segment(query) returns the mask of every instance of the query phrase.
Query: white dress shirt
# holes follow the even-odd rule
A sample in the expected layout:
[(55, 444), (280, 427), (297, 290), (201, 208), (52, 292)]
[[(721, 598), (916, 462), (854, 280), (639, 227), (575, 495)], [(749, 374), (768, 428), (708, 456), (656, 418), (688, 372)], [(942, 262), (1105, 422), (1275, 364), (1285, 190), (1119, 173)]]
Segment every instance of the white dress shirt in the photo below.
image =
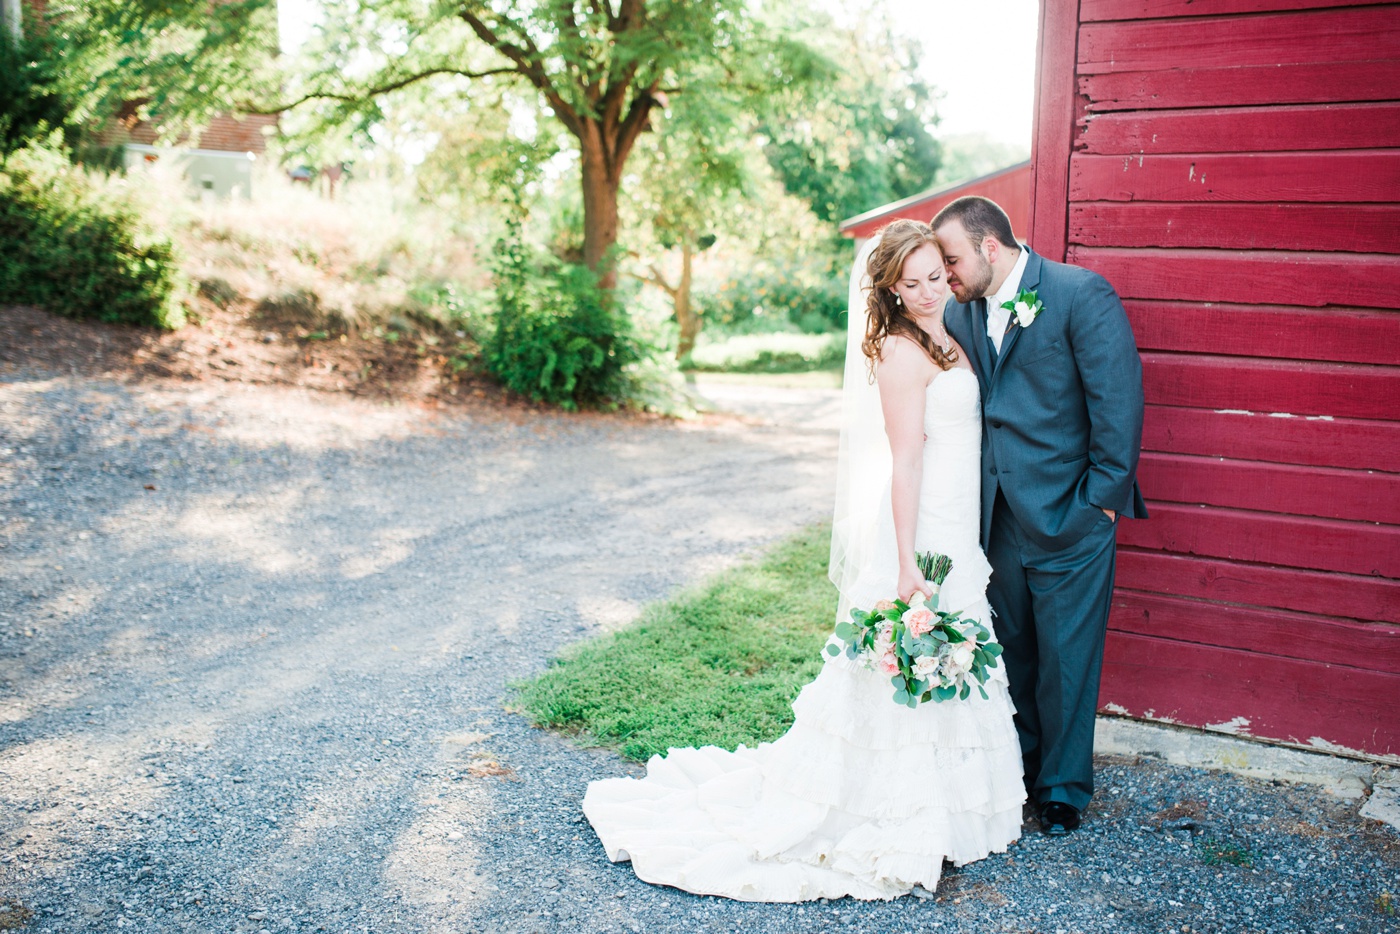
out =
[(1026, 247), (1021, 244), (1019, 257), (1012, 270), (995, 294), (988, 298), (987, 333), (992, 340), (999, 355), (1012, 309), (1003, 308), (1002, 304), (1017, 297), (1029, 255)]

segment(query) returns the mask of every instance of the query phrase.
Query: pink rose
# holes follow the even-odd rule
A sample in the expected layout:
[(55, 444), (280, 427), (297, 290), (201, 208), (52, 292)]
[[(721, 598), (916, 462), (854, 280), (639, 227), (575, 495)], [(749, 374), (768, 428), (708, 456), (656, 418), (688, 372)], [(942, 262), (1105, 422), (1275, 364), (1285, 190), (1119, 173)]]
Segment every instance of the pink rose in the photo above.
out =
[(880, 600), (874, 605), (873, 612), (882, 612), (896, 608), (894, 602), (887, 600)]
[(893, 651), (882, 654), (879, 658), (877, 664), (877, 668), (882, 674), (889, 675), (895, 675), (899, 673), (899, 667), (897, 658)]
[(908, 610), (902, 617), (902, 621), (915, 636), (921, 636), (930, 632), (934, 627), (934, 615), (932, 611), (924, 607)]

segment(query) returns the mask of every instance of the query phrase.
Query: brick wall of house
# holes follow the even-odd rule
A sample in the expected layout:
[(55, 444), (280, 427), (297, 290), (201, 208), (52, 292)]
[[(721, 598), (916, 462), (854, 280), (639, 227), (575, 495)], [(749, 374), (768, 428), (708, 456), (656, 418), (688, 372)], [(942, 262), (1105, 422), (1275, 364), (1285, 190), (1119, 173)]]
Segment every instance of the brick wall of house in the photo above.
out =
[[(264, 153), (267, 146), (264, 128), (277, 126), (277, 115), (234, 116), (221, 114), (215, 117), (193, 140), (193, 148), (217, 151)], [(102, 143), (109, 145), (126, 143), (153, 144), (157, 138), (157, 128), (144, 120), (125, 127), (119, 119), (118, 125), (110, 128), (102, 134)], [(179, 145), (190, 145), (190, 139), (180, 139)]]

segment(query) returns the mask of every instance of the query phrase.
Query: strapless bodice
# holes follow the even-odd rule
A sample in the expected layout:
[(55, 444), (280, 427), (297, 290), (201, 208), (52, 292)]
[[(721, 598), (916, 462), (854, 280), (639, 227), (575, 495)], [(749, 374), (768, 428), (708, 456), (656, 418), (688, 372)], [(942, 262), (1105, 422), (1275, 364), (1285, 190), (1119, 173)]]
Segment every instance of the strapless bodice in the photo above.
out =
[(940, 373), (927, 387), (924, 423), (926, 438), (916, 543), (921, 550), (930, 548), (949, 554), (977, 546), (980, 514), (980, 472), (981, 438), (980, 390), (975, 374), (968, 370), (957, 368)]

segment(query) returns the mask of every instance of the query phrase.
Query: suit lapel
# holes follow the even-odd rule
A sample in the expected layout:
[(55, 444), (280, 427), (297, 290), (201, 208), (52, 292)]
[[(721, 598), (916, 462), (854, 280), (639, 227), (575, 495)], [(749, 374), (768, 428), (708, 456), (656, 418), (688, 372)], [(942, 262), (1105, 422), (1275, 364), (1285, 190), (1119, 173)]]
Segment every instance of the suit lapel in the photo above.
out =
[[(1023, 328), (1015, 323), (1014, 312), (1009, 319), (1010, 328), (1003, 338), (1000, 352), (997, 357), (995, 368), (992, 373), (993, 382), (1013, 350)], [(1042, 259), (1027, 247), (1028, 259), (1017, 291), (1034, 290), (1038, 287), (1042, 268)]]
[(989, 386), (994, 369), (994, 365), (989, 355), (986, 343), (986, 299), (975, 299), (967, 305), (970, 324), (968, 346), (964, 348), (973, 354), (975, 370), (985, 390)]

